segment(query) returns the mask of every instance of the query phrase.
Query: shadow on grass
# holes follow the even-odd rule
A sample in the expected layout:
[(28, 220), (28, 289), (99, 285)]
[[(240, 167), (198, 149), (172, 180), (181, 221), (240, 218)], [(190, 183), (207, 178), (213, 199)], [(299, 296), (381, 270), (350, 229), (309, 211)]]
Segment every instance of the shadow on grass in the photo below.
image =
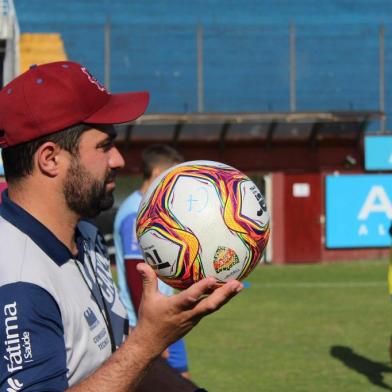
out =
[(385, 389), (385, 390), (392, 391), (392, 387), (384, 382), (384, 378), (383, 373), (392, 373), (392, 367), (391, 367), (379, 362), (376, 362), (354, 352), (351, 348), (343, 346), (332, 346), (330, 350), (331, 356), (341, 361), (344, 365), (353, 370), (363, 375), (368, 379), (370, 383)]

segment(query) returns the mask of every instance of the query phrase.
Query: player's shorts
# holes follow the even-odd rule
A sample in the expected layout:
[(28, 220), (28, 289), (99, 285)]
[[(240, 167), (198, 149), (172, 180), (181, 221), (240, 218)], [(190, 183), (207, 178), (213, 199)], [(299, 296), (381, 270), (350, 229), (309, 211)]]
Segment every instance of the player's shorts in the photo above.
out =
[(180, 373), (188, 371), (188, 367), (187, 356), (184, 341), (185, 340), (181, 339), (169, 346), (168, 350), (169, 352), (169, 356), (167, 360), (171, 367), (172, 367), (180, 372)]

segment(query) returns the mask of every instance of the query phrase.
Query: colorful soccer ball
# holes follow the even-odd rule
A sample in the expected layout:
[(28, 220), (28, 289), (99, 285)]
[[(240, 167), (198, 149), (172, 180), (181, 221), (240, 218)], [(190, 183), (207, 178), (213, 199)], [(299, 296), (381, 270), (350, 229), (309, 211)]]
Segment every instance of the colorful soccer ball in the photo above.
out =
[(205, 277), (212, 276), (222, 283), (232, 279), (242, 280), (251, 272), (261, 259), (269, 237), (269, 216), (263, 196), (254, 183), (245, 175), (233, 167), (213, 161), (192, 161), (177, 165), (165, 172), (152, 183), (142, 200), (137, 219), (137, 235), (146, 262), (154, 268), (161, 279), (174, 288), (184, 289)]

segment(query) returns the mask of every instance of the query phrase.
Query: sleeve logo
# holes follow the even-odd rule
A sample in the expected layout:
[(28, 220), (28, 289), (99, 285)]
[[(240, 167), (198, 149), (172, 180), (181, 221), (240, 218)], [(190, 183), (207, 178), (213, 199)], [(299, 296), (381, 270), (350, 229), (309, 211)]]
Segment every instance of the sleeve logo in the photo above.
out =
[(16, 392), (21, 390), (23, 386), (23, 382), (22, 384), (18, 379), (14, 378), (8, 378), (7, 381), (9, 388), (7, 388), (7, 392)]
[(4, 322), (5, 329), (4, 354), (3, 356), (6, 362), (8, 373), (12, 373), (23, 369), (24, 363), (33, 362), (33, 357), (30, 336), (29, 332), (25, 331), (21, 334), (19, 330), (18, 319), (18, 312), (17, 303), (13, 302), (5, 305), (3, 311), (5, 317)]
[(7, 362), (7, 369), (9, 373), (19, 370), (23, 369), (23, 360), (21, 348), (21, 342), (19, 333), (17, 307), (17, 303), (13, 302), (4, 306), (5, 323), (6, 339), (4, 343), (5, 345), (5, 350), (9, 356), (4, 355), (4, 358)]

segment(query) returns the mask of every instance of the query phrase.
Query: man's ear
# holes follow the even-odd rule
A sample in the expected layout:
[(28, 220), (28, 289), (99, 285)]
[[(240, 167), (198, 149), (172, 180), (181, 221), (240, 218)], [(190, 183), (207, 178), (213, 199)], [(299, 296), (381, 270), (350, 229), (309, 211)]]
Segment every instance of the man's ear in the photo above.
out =
[(162, 165), (155, 166), (152, 170), (151, 177), (149, 177), (153, 180), (159, 176), (161, 174), (168, 169), (174, 165), (172, 164), (160, 164)]
[(60, 168), (62, 160), (60, 155), (63, 150), (57, 144), (53, 142), (45, 142), (38, 148), (35, 154), (35, 158), (36, 168), (42, 173), (50, 177), (55, 177), (60, 174)]
[(153, 180), (157, 177), (162, 173), (162, 169), (158, 166), (156, 166), (152, 169), (151, 174), (151, 180)]

